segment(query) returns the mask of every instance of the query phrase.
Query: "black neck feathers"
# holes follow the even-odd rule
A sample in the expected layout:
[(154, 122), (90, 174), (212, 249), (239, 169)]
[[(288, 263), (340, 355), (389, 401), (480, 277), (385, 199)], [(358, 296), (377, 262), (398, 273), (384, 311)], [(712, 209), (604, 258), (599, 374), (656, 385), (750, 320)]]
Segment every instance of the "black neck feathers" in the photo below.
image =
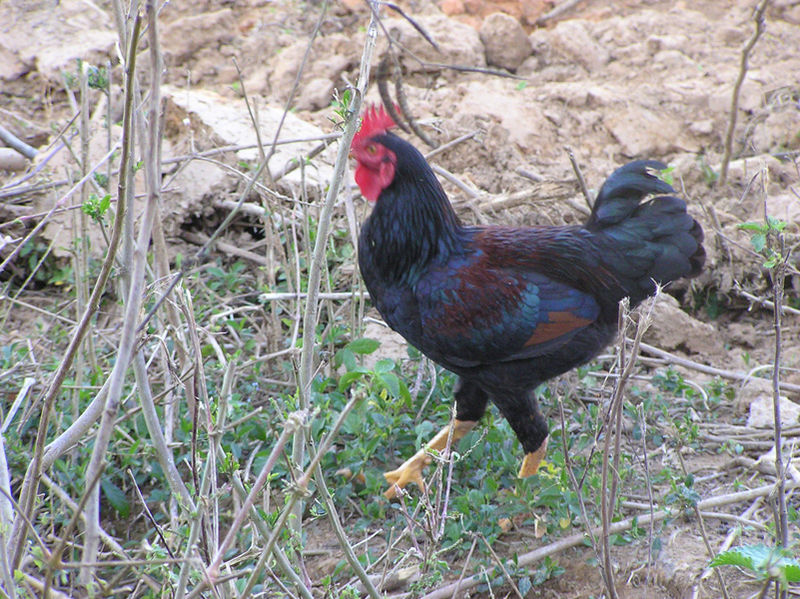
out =
[(362, 229), (359, 252), (361, 261), (368, 259), (379, 277), (395, 280), (404, 279), (412, 285), (421, 268), (432, 262), (450, 255), (459, 245), (460, 222), (448, 200), (444, 191), (424, 158), (414, 147), (395, 135), (388, 133), (374, 139), (396, 154), (395, 176), (391, 184), (382, 191), (369, 218)]

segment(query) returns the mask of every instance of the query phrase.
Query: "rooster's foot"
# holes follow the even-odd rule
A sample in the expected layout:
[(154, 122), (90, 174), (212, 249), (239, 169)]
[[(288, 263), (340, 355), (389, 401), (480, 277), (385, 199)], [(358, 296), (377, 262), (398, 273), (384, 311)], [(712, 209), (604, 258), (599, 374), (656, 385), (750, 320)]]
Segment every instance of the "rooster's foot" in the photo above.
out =
[(537, 473), (541, 462), (544, 458), (546, 454), (547, 444), (547, 438), (546, 438), (539, 448), (533, 452), (527, 453), (524, 459), (518, 475), (521, 478), (525, 478), (533, 475)]
[(452, 427), (452, 436), (450, 432), (451, 425), (447, 425), (424, 447), (411, 458), (402, 464), (398, 469), (385, 473), (384, 476), (391, 486), (383, 495), (388, 499), (393, 499), (398, 493), (398, 489), (402, 489), (410, 482), (415, 482), (424, 492), (425, 486), (422, 474), (424, 467), (428, 465), (432, 459), (428, 452), (432, 450), (441, 451), (447, 447), (449, 438), (452, 444), (460, 439), (475, 426), (476, 421), (466, 421), (454, 420)]

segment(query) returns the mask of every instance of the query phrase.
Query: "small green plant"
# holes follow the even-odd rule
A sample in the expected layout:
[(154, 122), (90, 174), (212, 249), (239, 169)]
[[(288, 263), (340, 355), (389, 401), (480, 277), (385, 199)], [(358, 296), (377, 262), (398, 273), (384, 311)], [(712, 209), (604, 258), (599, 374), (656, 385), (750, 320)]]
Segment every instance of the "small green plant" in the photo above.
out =
[(340, 377), (338, 385), (340, 391), (344, 391), (356, 380), (366, 376), (393, 397), (401, 399), (408, 404), (412, 401), (406, 386), (395, 373), (396, 365), (393, 360), (386, 358), (377, 361), (371, 369), (357, 364), (356, 355), (366, 355), (374, 352), (380, 345), (378, 341), (372, 339), (362, 338), (353, 341), (337, 352), (334, 361), (334, 366), (338, 367), (344, 365), (346, 369), (346, 373)]
[(751, 237), (751, 244), (754, 250), (763, 256), (765, 260), (763, 264), (764, 268), (771, 269), (775, 268), (782, 259), (782, 255), (772, 245), (768, 243), (768, 237), (771, 235), (776, 237), (780, 235), (787, 226), (786, 222), (767, 215), (766, 222), (762, 223), (754, 222), (740, 223), (737, 228), (752, 232)]
[(98, 171), (93, 174), (95, 181), (103, 188), (108, 190), (109, 180), (107, 175)]
[(334, 89), (334, 97), (331, 103), (331, 108), (333, 109), (334, 117), (329, 117), (335, 128), (339, 129), (343, 127), (346, 121), (350, 111), (350, 106), (352, 98), (352, 89), (345, 89), (340, 95), (338, 90)]
[(90, 64), (87, 68), (87, 83), (90, 88), (104, 91), (108, 90), (109, 83), (107, 71), (106, 67), (98, 67)]
[(670, 482), (671, 491), (665, 497), (664, 501), (668, 505), (677, 504), (680, 509), (689, 511), (693, 509), (701, 499), (700, 494), (693, 488), (694, 480), (694, 476), (690, 473), (682, 477), (672, 476)]
[(800, 583), (800, 564), (791, 551), (777, 547), (768, 547), (762, 544), (743, 546), (720, 553), (709, 563), (713, 568), (725, 565), (735, 566), (755, 576), (757, 580), (767, 583), (777, 581), (782, 589), (786, 589), (789, 584)]
[(700, 154), (697, 158), (698, 165), (704, 177), (706, 184), (710, 187), (714, 186), (720, 176), (708, 163), (704, 154)]
[(91, 193), (81, 207), (82, 211), (89, 216), (97, 223), (101, 223), (104, 222), (104, 217), (110, 206), (111, 202), (111, 195), (107, 194), (100, 198), (96, 194)]
[(671, 186), (674, 185), (674, 173), (675, 167), (669, 166), (667, 168), (663, 169), (659, 172), (658, 177), (660, 179)]

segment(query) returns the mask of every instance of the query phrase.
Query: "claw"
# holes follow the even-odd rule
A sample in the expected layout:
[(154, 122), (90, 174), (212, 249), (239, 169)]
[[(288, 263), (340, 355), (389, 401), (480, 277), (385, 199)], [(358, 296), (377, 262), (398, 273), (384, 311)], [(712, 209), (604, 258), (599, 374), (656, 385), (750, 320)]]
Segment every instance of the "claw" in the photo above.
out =
[(424, 447), (397, 469), (383, 474), (391, 486), (384, 494), (387, 499), (391, 499), (397, 496), (398, 490), (403, 488), (410, 482), (415, 482), (424, 493), (425, 487), (423, 475), (423, 469), (433, 460), (427, 451), (432, 450), (441, 451), (447, 447), (448, 437), (453, 444), (475, 426), (476, 421), (464, 421), (454, 420), (452, 435), (450, 433), (450, 425), (445, 427)]
[(519, 478), (525, 478), (533, 475), (537, 473), (541, 462), (544, 458), (546, 454), (547, 444), (548, 439), (546, 437), (541, 446), (534, 452), (527, 453), (524, 459), (518, 475)]
[(425, 487), (424, 479), (422, 475), (423, 470), (431, 461), (431, 457), (423, 449), (401, 465), (398, 469), (384, 473), (384, 477), (391, 486), (384, 494), (387, 499), (392, 499), (398, 495), (398, 490), (403, 488), (410, 482), (416, 483), (424, 493)]

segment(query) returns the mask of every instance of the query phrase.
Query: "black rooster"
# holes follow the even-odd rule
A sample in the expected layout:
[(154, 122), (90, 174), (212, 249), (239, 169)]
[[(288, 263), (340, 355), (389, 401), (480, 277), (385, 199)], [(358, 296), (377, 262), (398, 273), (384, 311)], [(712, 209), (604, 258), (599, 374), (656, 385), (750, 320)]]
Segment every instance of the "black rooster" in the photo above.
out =
[(464, 436), (482, 416), (490, 399), (509, 422), (526, 452), (519, 477), (535, 474), (545, 453), (548, 428), (531, 391), (541, 383), (588, 361), (613, 340), (617, 327), (619, 301), (627, 295), (633, 307), (655, 292), (656, 285), (700, 274), (704, 263), (703, 230), (687, 212), (685, 201), (667, 194), (642, 202), (647, 195), (675, 193), (671, 186), (647, 172), (666, 168), (657, 161), (634, 161), (614, 171), (601, 188), (588, 221), (582, 226), (535, 227), (465, 226), (458, 219), (437, 179), (422, 155), (409, 143), (388, 131), (395, 124), (382, 108), (367, 110), (350, 150), (357, 163), (355, 178), (364, 196), (375, 205), (359, 237), (359, 267), (373, 302), (388, 325), (431, 359), (460, 376), (455, 392), (456, 417), (451, 434), (449, 425), (402, 467), (385, 475), (391, 485), (387, 498), (410, 481), (423, 485), (422, 469), (430, 460), (426, 449), (443, 449), (452, 433), (453, 441)]

